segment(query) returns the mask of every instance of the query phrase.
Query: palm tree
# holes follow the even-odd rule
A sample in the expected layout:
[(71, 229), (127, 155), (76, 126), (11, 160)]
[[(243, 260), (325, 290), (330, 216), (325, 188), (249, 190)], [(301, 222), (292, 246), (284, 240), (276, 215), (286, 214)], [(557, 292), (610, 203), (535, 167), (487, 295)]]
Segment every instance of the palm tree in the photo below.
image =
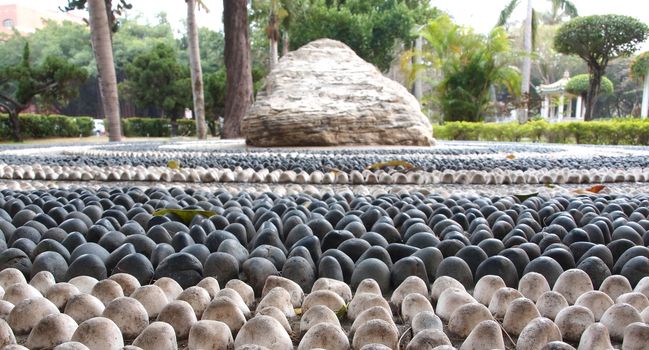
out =
[[(521, 85), (521, 94), (523, 106), (519, 111), (519, 121), (524, 124), (528, 119), (530, 82), (531, 72), (531, 58), (536, 34), (537, 20), (537, 13), (532, 6), (532, 0), (527, 0), (526, 5), (526, 17), (524, 23), (523, 45), (524, 51)], [(574, 4), (568, 0), (549, 0), (552, 6), (551, 14), (543, 18), (554, 21), (561, 20), (564, 16), (573, 17), (578, 16), (577, 10)], [(511, 0), (505, 8), (501, 12), (496, 26), (504, 26), (519, 3), (519, 0)]]
[(247, 0), (223, 0), (223, 13), (225, 44), (224, 52), (226, 71), (226, 96), (225, 100), (223, 134), (223, 138), (235, 138), (240, 136), (240, 123), (252, 103), (253, 95), (253, 89), (248, 21)]
[(91, 42), (97, 66), (102, 104), (108, 125), (109, 141), (121, 141), (122, 136), (121, 131), (119, 103), (117, 83), (113, 58), (111, 33), (107, 14), (106, 5), (104, 0), (88, 0), (89, 22), (91, 33)]
[(280, 37), (283, 39), (283, 53), (286, 53), (288, 49), (288, 33), (286, 30), (280, 33), (281, 26), (285, 25), (284, 21), (289, 15), (289, 8), (292, 3), (288, 0), (258, 0), (252, 2), (254, 19), (268, 18), (268, 22), (265, 29), (267, 37), (269, 41), (269, 68), (272, 70), (277, 63), (279, 58), (278, 49)]
[[(488, 35), (477, 34), (470, 29), (453, 23), (448, 16), (443, 15), (425, 25), (418, 33), (424, 40), (424, 50), (408, 50), (401, 61), (410, 82), (414, 81), (418, 73), (424, 70), (434, 69), (439, 77), (432, 86), (432, 96), (425, 98), (434, 101), (441, 111), (445, 121), (481, 121), (491, 104), (491, 86), (496, 85), (505, 87), (511, 94), (517, 96), (519, 92), (520, 80), (518, 70), (508, 64), (511, 58), (510, 44), (505, 29), (496, 26)], [(422, 61), (412, 63), (412, 57), (419, 56)]]
[(191, 77), (194, 112), (196, 119), (196, 127), (198, 139), (207, 139), (207, 130), (205, 120), (204, 85), (203, 80), (199, 47), (198, 32), (195, 15), (195, 10), (197, 6), (205, 8), (201, 0), (185, 0), (187, 5), (187, 27), (188, 47)]

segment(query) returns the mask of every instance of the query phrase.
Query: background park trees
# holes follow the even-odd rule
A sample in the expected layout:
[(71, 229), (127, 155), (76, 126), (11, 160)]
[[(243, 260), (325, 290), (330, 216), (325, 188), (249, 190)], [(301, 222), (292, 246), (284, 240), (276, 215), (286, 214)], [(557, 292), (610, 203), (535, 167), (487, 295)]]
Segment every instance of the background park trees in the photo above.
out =
[[(212, 121), (221, 116), (226, 117), (225, 137), (238, 136), (238, 124), (276, 57), (317, 38), (328, 37), (345, 42), (361, 56), (395, 79), (405, 80), (398, 68), (399, 58), (403, 58), (402, 66), (415, 76), (418, 71), (426, 93), (421, 101), (433, 119), (443, 116), (444, 120), (483, 120), (484, 116), (503, 115), (522, 105), (515, 99), (521, 87), (552, 83), (568, 71), (574, 76), (590, 71), (582, 56), (558, 48), (554, 39), (560, 24), (575, 14), (568, 1), (543, 1), (553, 5), (547, 13), (537, 13), (536, 37), (531, 55), (519, 50), (525, 38), (523, 27), (504, 20), (505, 25), (486, 36), (457, 25), (447, 18), (441, 22), (441, 12), (423, 0), (253, 0), (250, 5), (228, 0), (223, 33), (201, 28), (196, 31), (204, 88), (206, 119)], [(119, 28), (116, 32), (109, 31), (116, 82), (120, 85), (119, 116), (182, 117), (185, 109), (193, 106), (189, 70), (185, 68), (190, 61), (191, 31), (174, 31), (163, 13), (148, 23), (129, 14), (128, 18), (118, 16), (131, 4), (122, 0), (103, 0), (109, 30)], [(42, 111), (50, 110), (70, 115), (105, 116), (101, 103), (99, 66), (96, 62), (89, 28), (82, 24), (51, 22), (31, 35), (12, 35), (0, 42), (0, 68), (20, 65), (22, 47), (26, 41), (32, 46), (31, 61), (36, 68), (50, 55), (65, 57), (68, 62), (88, 71), (88, 80), (80, 87), (80, 97), (48, 104), (41, 98), (32, 99), (34, 106)], [(623, 116), (640, 110), (641, 81), (630, 77), (632, 58), (623, 57), (617, 52), (609, 56), (607, 75), (615, 86), (614, 94), (599, 97), (596, 110), (590, 111), (594, 117)], [(515, 86), (527, 69), (515, 70), (528, 58), (531, 62), (530, 84)], [(530, 115), (538, 114), (538, 96), (530, 90)], [(70, 8), (85, 8), (90, 0), (69, 0)], [(153, 85), (154, 78), (168, 80), (164, 91)], [(431, 22), (446, 29), (431, 32)], [(414, 44), (421, 35), (423, 46)], [(623, 56), (633, 51), (629, 45)], [(170, 65), (150, 64), (163, 61)], [(200, 121), (200, 113), (194, 113), (196, 118)], [(148, 60), (148, 64), (134, 66)]]
[(649, 26), (631, 17), (618, 15), (593, 15), (595, 16), (579, 17), (561, 26), (554, 39), (554, 47), (560, 53), (576, 55), (585, 61), (588, 67), (590, 78), (590, 86), (586, 99), (585, 120), (591, 120), (596, 99), (600, 89), (600, 83), (610, 60), (619, 57), (629, 56), (638, 49), (639, 44), (646, 40), (649, 35)]

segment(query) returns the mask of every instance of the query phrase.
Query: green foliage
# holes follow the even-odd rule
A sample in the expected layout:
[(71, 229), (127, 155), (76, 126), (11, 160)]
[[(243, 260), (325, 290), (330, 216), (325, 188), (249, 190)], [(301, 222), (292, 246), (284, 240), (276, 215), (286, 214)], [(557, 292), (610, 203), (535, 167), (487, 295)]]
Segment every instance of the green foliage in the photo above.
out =
[[(590, 87), (590, 78), (589, 74), (582, 74), (572, 77), (567, 83), (565, 88), (567, 92), (576, 95), (585, 95), (588, 91)], [(614, 87), (612, 82), (606, 77), (602, 77), (600, 84), (600, 91), (605, 94), (609, 95), (614, 92)]]
[[(214, 73), (224, 68), (223, 60), (224, 54), (224, 36), (222, 32), (216, 32), (204, 27), (198, 28), (198, 32), (200, 47), (201, 67), (204, 74)], [(189, 59), (187, 49), (187, 38), (185, 32), (184, 35), (179, 41), (179, 62), (189, 62)]]
[(375, 65), (383, 71), (387, 70), (396, 57), (394, 47), (399, 43), (405, 43), (408, 47), (413, 38), (412, 29), (418, 24), (422, 24), (438, 15), (438, 11), (432, 8), (424, 1), (374, 0), (350, 0), (344, 1), (302, 0), (303, 8), (295, 14), (292, 20), (290, 29), (291, 47), (295, 49), (319, 38), (329, 38), (339, 40), (351, 47), (359, 56)]
[(96, 69), (90, 43), (90, 34), (87, 26), (67, 21), (60, 23), (53, 21), (45, 21), (44, 27), (27, 36), (15, 32), (5, 40), (0, 42), (0, 55), (3, 59), (0, 62), (0, 68), (19, 64), (22, 58), (22, 49), (25, 43), (29, 43), (31, 51), (30, 56), (31, 63), (40, 64), (48, 56), (54, 56), (65, 57), (68, 62), (77, 66), (85, 68), (90, 72), (94, 72)]
[[(71, 117), (59, 115), (22, 114), (19, 116), (21, 125), (22, 137), (31, 139), (60, 137), (69, 137), (90, 136), (93, 134), (94, 124), (92, 117)], [(13, 138), (11, 126), (8, 115), (0, 115), (0, 139), (7, 140)]]
[(641, 81), (645, 79), (645, 77), (649, 72), (649, 50), (636, 56), (632, 63), (630, 72), (632, 77), (637, 80)]
[(20, 141), (22, 136), (20, 125), (19, 113), (26, 109), (31, 102), (37, 97), (49, 105), (60, 104), (78, 95), (78, 87), (87, 79), (87, 71), (67, 62), (62, 58), (54, 56), (47, 56), (41, 64), (34, 66), (30, 60), (30, 51), (29, 44), (24, 44), (22, 61), (14, 66), (6, 67), (0, 71), (0, 112), (8, 113), (15, 141)]
[(225, 68), (214, 73), (204, 74), (205, 94), (205, 102), (206, 118), (212, 118), (223, 115), (223, 112), (225, 104), (226, 76)]
[(515, 142), (522, 141), (559, 143), (630, 145), (649, 145), (649, 120), (629, 118), (621, 118), (605, 121), (601, 120), (588, 122), (568, 122), (550, 123), (544, 120), (535, 120), (521, 125), (517, 122), (505, 123), (488, 123), (450, 122), (434, 127), (434, 137), (443, 140), (470, 140)]
[[(518, 95), (520, 91), (520, 76), (517, 70), (509, 65), (511, 49), (507, 35), (502, 27), (497, 27), (487, 36), (475, 33), (469, 28), (457, 25), (447, 16), (440, 16), (421, 29), (420, 34), (427, 42), (421, 55), (424, 63), (420, 65), (414, 65), (414, 70), (436, 68), (442, 77), (433, 88), (433, 99), (440, 108), (445, 121), (481, 121), (491, 102), (490, 89), (493, 84), (504, 87), (513, 95)], [(412, 50), (404, 58), (402, 68), (409, 69), (411, 57), (415, 55)]]
[(191, 92), (188, 68), (180, 64), (177, 59), (177, 54), (174, 48), (168, 45), (161, 43), (150, 50), (135, 57), (134, 61), (126, 66), (126, 73), (130, 79), (120, 84), (121, 91), (135, 102), (140, 107), (153, 107), (159, 110), (163, 115), (175, 118), (183, 114), (186, 107), (191, 105)]

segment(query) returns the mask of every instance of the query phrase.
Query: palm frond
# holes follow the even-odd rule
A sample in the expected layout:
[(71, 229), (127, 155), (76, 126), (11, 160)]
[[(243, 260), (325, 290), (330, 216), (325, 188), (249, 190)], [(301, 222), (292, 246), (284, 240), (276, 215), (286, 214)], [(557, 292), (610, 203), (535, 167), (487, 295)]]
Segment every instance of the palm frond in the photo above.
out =
[(554, 1), (558, 1), (561, 9), (564, 11), (565, 15), (566, 15), (572, 18), (579, 16), (578, 11), (575, 5), (572, 1), (566, 0), (552, 0)]
[(198, 10), (202, 10), (201, 9), (205, 10), (206, 13), (209, 13), (209, 9), (205, 4), (203, 0), (196, 0), (196, 5)]
[(500, 26), (504, 26), (511, 16), (515, 9), (518, 5), (519, 4), (519, 0), (511, 0), (507, 5), (500, 13), (499, 18), (496, 24), (496, 27)]

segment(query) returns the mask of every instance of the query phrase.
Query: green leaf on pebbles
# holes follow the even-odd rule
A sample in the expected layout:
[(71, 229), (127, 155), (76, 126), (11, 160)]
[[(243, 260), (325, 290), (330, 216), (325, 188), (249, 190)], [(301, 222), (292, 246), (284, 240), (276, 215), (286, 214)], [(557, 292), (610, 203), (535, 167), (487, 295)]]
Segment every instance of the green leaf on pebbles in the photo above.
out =
[(167, 166), (168, 168), (176, 170), (176, 169), (180, 169), (181, 165), (181, 163), (180, 161), (175, 159), (172, 159), (167, 162)]
[(344, 304), (340, 309), (335, 312), (336, 316), (340, 319), (344, 318), (347, 312), (348, 305)]
[(189, 209), (159, 209), (153, 213), (153, 216), (163, 216), (167, 214), (171, 214), (175, 215), (179, 218), (186, 224), (190, 224), (193, 218), (197, 215), (201, 215), (207, 218), (218, 214), (212, 211), (201, 210)]
[(539, 192), (533, 192), (535, 193), (519, 194), (514, 194), (514, 196), (522, 202), (532, 197), (538, 196), (539, 194)]

